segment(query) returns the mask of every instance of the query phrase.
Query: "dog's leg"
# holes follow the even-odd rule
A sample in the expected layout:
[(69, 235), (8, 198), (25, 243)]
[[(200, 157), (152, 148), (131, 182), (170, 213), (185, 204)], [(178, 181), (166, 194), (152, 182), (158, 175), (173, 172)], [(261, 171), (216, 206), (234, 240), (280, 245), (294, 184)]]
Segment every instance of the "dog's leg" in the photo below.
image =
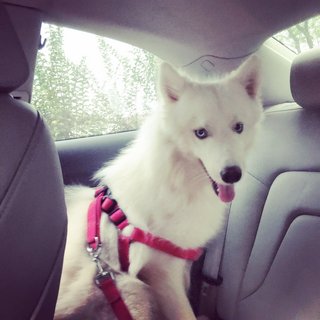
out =
[(158, 278), (152, 285), (157, 297), (160, 308), (166, 317), (167, 319), (186, 320), (196, 320), (186, 294), (186, 291), (182, 281), (178, 281), (172, 277), (167, 278)]
[(153, 268), (149, 268), (143, 272), (149, 285), (151, 286), (162, 314), (164, 315), (165, 319), (172, 320), (194, 320), (196, 319), (189, 302), (186, 294), (185, 277), (185, 263), (180, 261), (177, 263), (169, 263), (161, 266), (167, 266), (166, 270), (157, 268), (157, 266), (153, 266)]

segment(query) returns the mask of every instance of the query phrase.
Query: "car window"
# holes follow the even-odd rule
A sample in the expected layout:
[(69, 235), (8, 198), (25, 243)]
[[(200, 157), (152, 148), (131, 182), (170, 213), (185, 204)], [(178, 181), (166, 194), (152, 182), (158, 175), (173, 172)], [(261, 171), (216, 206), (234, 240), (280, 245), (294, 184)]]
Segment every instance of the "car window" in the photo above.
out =
[(298, 54), (302, 52), (316, 47), (320, 47), (320, 16), (316, 16), (283, 31), (275, 35), (274, 38), (280, 42), (291, 50), (295, 53)]
[(55, 139), (59, 140), (132, 130), (137, 128), (156, 100), (156, 87), (155, 82), (157, 70), (160, 60), (151, 53), (124, 43), (79, 31), (47, 24), (43, 24), (41, 32), (42, 36), (42, 42), (46, 42), (44, 47), (39, 51), (37, 59), (32, 97), (32, 104), (39, 110), (46, 120)]

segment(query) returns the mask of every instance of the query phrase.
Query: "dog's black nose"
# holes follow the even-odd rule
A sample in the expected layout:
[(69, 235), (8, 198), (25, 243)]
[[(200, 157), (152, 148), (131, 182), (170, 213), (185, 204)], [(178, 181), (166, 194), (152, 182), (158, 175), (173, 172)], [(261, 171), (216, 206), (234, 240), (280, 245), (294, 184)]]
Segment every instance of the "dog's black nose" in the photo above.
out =
[(237, 182), (241, 179), (242, 173), (241, 168), (237, 166), (232, 166), (228, 167), (225, 167), (220, 173), (220, 175), (223, 181), (227, 183), (233, 183)]

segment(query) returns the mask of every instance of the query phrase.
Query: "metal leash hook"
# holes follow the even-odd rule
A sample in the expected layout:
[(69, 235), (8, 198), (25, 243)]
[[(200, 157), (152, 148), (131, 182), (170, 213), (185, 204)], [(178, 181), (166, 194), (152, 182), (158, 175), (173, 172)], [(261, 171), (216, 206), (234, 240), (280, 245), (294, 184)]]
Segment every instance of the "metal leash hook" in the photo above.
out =
[(93, 258), (92, 261), (96, 263), (97, 268), (98, 272), (98, 274), (100, 274), (104, 272), (104, 268), (103, 270), (100, 259), (97, 257)]
[(103, 268), (101, 262), (102, 261), (98, 258), (94, 258), (93, 261), (94, 262), (96, 263), (97, 269), (97, 274), (95, 278), (95, 284), (96, 282), (97, 286), (100, 286), (101, 282), (107, 278), (112, 278), (110, 279), (115, 280), (114, 273), (107, 267), (108, 268)]
[(93, 247), (87, 246), (87, 251), (91, 257), (93, 262), (96, 264), (97, 270), (97, 274), (95, 278), (95, 283), (96, 283), (98, 287), (104, 279), (110, 278), (115, 281), (115, 277), (114, 273), (111, 268), (107, 265), (103, 268), (100, 257), (102, 247), (101, 243), (99, 243), (96, 249), (91, 248)]

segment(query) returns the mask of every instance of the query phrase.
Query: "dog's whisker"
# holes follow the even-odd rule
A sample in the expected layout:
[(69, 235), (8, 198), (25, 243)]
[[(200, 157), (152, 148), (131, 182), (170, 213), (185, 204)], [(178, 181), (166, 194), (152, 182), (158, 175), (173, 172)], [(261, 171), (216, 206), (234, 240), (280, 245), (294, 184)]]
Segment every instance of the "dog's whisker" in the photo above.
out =
[(193, 176), (189, 181), (189, 183), (194, 184), (199, 184), (203, 182), (208, 182), (208, 177), (205, 173), (201, 172), (199, 172), (199, 173)]

